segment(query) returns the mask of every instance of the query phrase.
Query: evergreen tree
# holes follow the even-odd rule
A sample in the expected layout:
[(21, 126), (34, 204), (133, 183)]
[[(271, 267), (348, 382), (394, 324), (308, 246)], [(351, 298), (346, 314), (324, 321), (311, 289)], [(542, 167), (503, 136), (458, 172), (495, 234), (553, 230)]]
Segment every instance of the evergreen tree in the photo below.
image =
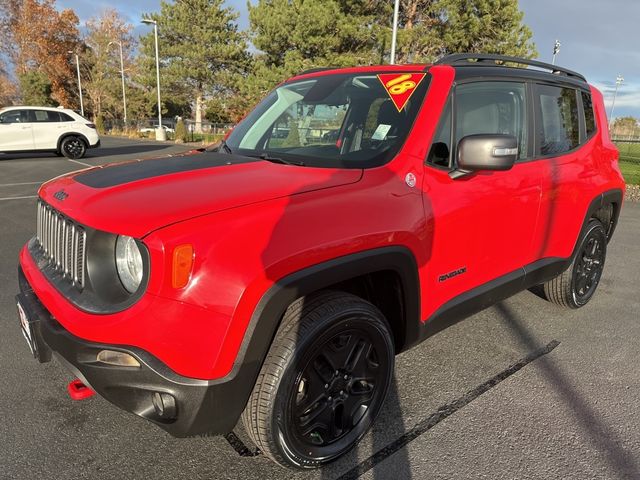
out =
[(51, 97), (52, 87), (51, 83), (46, 75), (42, 72), (32, 70), (18, 75), (21, 93), (22, 95), (22, 102), (27, 105), (40, 106), (55, 106)]
[[(313, 67), (363, 65), (388, 62), (391, 42), (391, 25), (393, 2), (380, 0), (258, 0), (254, 6), (249, 5), (249, 13), (252, 42), (259, 51), (255, 56), (252, 72), (243, 84), (241, 97), (226, 102), (239, 111), (261, 98), (272, 88), (287, 77)], [(537, 53), (531, 39), (531, 31), (522, 23), (523, 15), (519, 9), (517, 0), (401, 0), (396, 61), (400, 63), (418, 63), (431, 62), (443, 55), (462, 52), (493, 53), (530, 57)]]
[(252, 72), (243, 84), (241, 90), (242, 98), (230, 102), (237, 111), (243, 111), (242, 102), (253, 104), (281, 81), (289, 76), (309, 68), (321, 66), (346, 66), (365, 65), (380, 62), (382, 53), (379, 39), (384, 31), (376, 19), (384, 2), (368, 0), (260, 0), (254, 5), (249, 5), (249, 14), (252, 42), (259, 51), (255, 56)]
[(442, 38), (445, 53), (454, 53), (463, 52), (500, 54), (531, 58), (538, 54), (532, 41), (532, 32), (523, 22), (523, 13), (519, 10), (518, 0), (439, 0), (444, 16), (444, 24), (442, 30)]
[[(161, 63), (161, 88), (165, 97), (170, 91), (174, 97), (173, 102), (179, 105), (186, 97), (195, 105), (196, 131), (200, 130), (206, 96), (225, 95), (237, 85), (239, 76), (247, 70), (248, 58), (245, 35), (239, 31), (236, 21), (239, 15), (230, 8), (224, 7), (224, 0), (176, 0), (174, 4), (162, 1), (160, 13), (148, 15), (158, 22), (159, 52)], [(148, 73), (146, 84), (155, 86), (154, 36), (151, 32), (141, 39), (143, 59), (143, 66)]]

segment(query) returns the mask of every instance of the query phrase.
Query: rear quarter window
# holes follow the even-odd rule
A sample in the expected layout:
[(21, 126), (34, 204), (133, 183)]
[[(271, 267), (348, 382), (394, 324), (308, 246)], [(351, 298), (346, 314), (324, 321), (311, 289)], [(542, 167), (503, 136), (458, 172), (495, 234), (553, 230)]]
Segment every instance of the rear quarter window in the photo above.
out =
[(586, 132), (586, 136), (589, 137), (596, 131), (596, 127), (595, 118), (592, 101), (591, 94), (586, 92), (581, 92), (584, 113)]

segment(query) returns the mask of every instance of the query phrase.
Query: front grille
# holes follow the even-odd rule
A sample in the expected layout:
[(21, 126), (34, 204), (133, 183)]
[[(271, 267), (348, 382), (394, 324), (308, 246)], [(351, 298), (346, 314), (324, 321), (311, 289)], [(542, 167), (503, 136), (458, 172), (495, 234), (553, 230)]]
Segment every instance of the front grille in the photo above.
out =
[(37, 206), (37, 240), (45, 258), (51, 266), (73, 285), (81, 289), (85, 286), (86, 238), (86, 233), (84, 228), (66, 217), (45, 203), (39, 200)]

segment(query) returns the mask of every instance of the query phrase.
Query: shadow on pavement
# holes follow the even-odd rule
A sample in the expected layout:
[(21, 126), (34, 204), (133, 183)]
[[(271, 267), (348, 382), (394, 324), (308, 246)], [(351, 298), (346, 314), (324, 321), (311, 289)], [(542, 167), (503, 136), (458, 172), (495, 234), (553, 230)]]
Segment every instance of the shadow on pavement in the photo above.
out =
[[(640, 478), (640, 471), (634, 457), (621, 447), (622, 440), (617, 433), (601, 421), (597, 412), (586, 402), (578, 391), (571, 386), (571, 381), (552, 360), (542, 356), (537, 364), (549, 383), (569, 407), (574, 417), (580, 424), (592, 443), (604, 456), (611, 468), (624, 478)], [(523, 344), (531, 351), (539, 347), (535, 339), (511, 309), (503, 303), (498, 303), (495, 308), (507, 325), (517, 336)]]

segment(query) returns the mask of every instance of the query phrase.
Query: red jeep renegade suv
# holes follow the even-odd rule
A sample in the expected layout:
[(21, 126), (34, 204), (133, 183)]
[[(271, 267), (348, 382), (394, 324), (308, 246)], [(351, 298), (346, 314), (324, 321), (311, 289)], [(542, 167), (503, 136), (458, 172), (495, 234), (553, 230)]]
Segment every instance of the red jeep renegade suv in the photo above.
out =
[(380, 66), (304, 72), (280, 85), (243, 120), (216, 150), (88, 169), (51, 180), (40, 188), (37, 206), (37, 233), (20, 252), (18, 307), (23, 331), (36, 358), (43, 363), (53, 355), (93, 390), (121, 408), (148, 419), (175, 436), (230, 432), (241, 418), (251, 438), (265, 455), (282, 465), (309, 468), (332, 461), (355, 445), (370, 427), (383, 404), (394, 368), (394, 356), (459, 320), (517, 292), (541, 284), (546, 298), (566, 308), (580, 308), (592, 298), (603, 272), (607, 243), (614, 231), (625, 189), (617, 162), (618, 154), (609, 138), (602, 95), (575, 72), (538, 62), (501, 56), (464, 54), (447, 57), (433, 65)]

